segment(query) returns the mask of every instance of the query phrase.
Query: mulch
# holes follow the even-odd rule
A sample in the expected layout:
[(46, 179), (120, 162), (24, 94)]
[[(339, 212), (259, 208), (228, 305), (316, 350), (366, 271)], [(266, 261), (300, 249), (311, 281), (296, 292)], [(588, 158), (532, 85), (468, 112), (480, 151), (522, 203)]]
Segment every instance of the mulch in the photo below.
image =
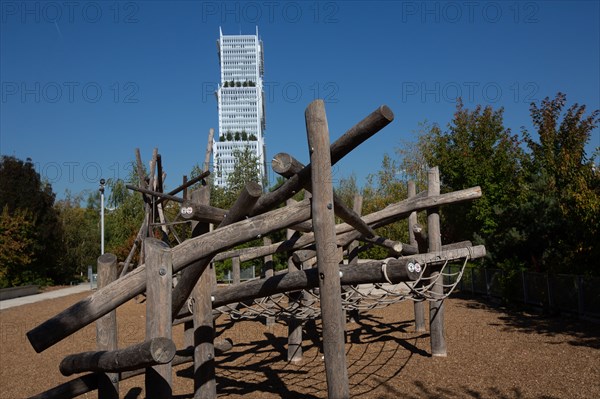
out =
[[(429, 333), (415, 333), (412, 302), (404, 302), (380, 309), (362, 313), (358, 322), (347, 324), (346, 354), (351, 396), (362, 398), (600, 398), (600, 326), (566, 317), (550, 316), (498, 307), (479, 298), (454, 297), (445, 301), (448, 357), (430, 357)], [(267, 326), (259, 321), (232, 321), (223, 316), (216, 321), (219, 338), (230, 338), (234, 343), (233, 349), (217, 358), (217, 386), (219, 397), (236, 398), (326, 398), (327, 390), (319, 323), (305, 325), (303, 361), (297, 364), (286, 362), (287, 326), (281, 322)], [(78, 294), (0, 311), (0, 398), (5, 399), (26, 398), (70, 379), (61, 375), (57, 367), (65, 355), (95, 349), (95, 328), (92, 324), (40, 354), (35, 353), (26, 339), (25, 332), (87, 295)], [(132, 300), (117, 310), (120, 348), (144, 341), (145, 305)], [(174, 398), (193, 398), (193, 368), (189, 364), (177, 367), (174, 372)], [(139, 376), (120, 382), (121, 395), (127, 399), (144, 398), (144, 378)], [(179, 348), (183, 347), (183, 325), (174, 328), (174, 340)], [(96, 398), (97, 394), (93, 392), (81, 397)]]

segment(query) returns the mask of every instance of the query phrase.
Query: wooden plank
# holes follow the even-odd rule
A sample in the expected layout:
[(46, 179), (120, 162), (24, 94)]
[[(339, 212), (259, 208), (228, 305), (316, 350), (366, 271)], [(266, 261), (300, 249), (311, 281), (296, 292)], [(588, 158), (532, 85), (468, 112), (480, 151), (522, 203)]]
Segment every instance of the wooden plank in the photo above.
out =
[[(174, 358), (176, 351), (175, 345), (171, 339), (165, 338), (154, 338), (124, 349), (107, 351), (92, 351), (69, 355), (64, 358), (61, 362), (59, 368), (64, 377), (77, 373), (93, 371), (98, 372), (117, 373), (147, 367), (154, 365), (168, 363)], [(114, 374), (117, 381), (118, 381), (118, 375)]]
[[(96, 339), (98, 351), (116, 351), (118, 348), (117, 325), (116, 310), (113, 310), (96, 321)], [(97, 258), (97, 265), (98, 277), (97, 286), (99, 290), (117, 279), (117, 258), (114, 254), (106, 253)], [(118, 375), (114, 373), (104, 373), (99, 375), (98, 399), (119, 399), (119, 393)], [(102, 371), (89, 369), (74, 372), (91, 371)]]
[(349, 398), (349, 387), (347, 367), (345, 352), (344, 321), (342, 312), (340, 274), (337, 256), (337, 247), (335, 235), (335, 222), (333, 208), (333, 192), (331, 170), (331, 155), (329, 151), (329, 133), (323, 100), (315, 100), (309, 104), (305, 113), (306, 125), (312, 170), (311, 176), (312, 190), (312, 216), (318, 262), (320, 297), (320, 302), (323, 325), (323, 346), (328, 394), (328, 398)]
[(240, 259), (239, 257), (235, 257), (233, 258), (232, 259), (232, 283), (235, 285), (240, 283)]
[[(444, 330), (444, 304), (443, 300), (430, 302), (430, 335), (432, 356), (437, 357), (446, 357), (447, 351)], [(442, 250), (441, 233), (438, 208), (432, 208), (427, 211), (428, 229), (428, 243), (430, 252)], [(436, 196), (440, 194), (440, 182), (439, 169), (435, 167), (428, 170), (428, 195)], [(444, 293), (443, 282), (443, 277), (439, 273), (434, 271), (430, 277), (440, 276), (438, 280), (431, 290), (432, 297), (442, 298)]]
[[(154, 238), (146, 238), (144, 242), (147, 257), (146, 270), (147, 277), (146, 314), (146, 340), (162, 337), (172, 339), (171, 296), (173, 267), (172, 260), (172, 253), (164, 242)], [(165, 364), (155, 365), (146, 368), (145, 381), (145, 391), (147, 399), (170, 399), (172, 395), (172, 368), (169, 362)]]

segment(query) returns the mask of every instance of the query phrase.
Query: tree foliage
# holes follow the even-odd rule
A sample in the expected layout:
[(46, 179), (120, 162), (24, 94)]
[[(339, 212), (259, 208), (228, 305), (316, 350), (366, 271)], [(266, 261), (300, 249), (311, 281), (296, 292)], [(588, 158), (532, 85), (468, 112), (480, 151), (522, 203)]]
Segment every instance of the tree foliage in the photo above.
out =
[[(65, 271), (60, 268), (59, 258), (61, 251), (61, 231), (57, 213), (53, 206), (55, 197), (50, 184), (42, 182), (39, 175), (35, 170), (32, 162), (29, 158), (24, 162), (13, 157), (3, 156), (0, 163), (0, 207), (3, 213), (3, 234), (8, 234), (11, 224), (8, 219), (15, 218), (24, 223), (25, 231), (21, 232), (26, 250), (21, 261), (12, 264), (13, 269), (18, 263), (23, 270), (18, 280), (6, 281), (2, 284), (8, 285), (32, 283), (45, 283), (50, 280), (61, 281), (65, 278)], [(6, 239), (1, 244), (9, 246), (15, 242)], [(2, 248), (1, 252), (6, 253), (6, 248)], [(14, 272), (20, 274), (19, 269)]]

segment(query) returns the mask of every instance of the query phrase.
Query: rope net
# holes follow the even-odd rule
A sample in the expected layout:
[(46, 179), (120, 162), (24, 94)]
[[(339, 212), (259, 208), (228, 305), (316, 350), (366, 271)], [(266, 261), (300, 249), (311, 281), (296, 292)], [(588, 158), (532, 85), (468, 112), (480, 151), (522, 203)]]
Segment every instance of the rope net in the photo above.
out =
[[(409, 263), (408, 267), (420, 273), (418, 280), (393, 284), (387, 277), (386, 269), (387, 261), (382, 262), (382, 271), (388, 282), (383, 283), (342, 286), (342, 306), (345, 311), (362, 310), (368, 310), (386, 307), (404, 300), (421, 301), (441, 301), (452, 293), (462, 277), (465, 268), (470, 257), (466, 256), (461, 267), (453, 271), (447, 260), (440, 269), (438, 266), (421, 265), (417, 263)], [(314, 319), (320, 317), (319, 287), (305, 290), (284, 293), (224, 306), (219, 308), (220, 313), (228, 315), (234, 320), (249, 320), (268, 317), (283, 319), (293, 318), (303, 320)], [(437, 283), (443, 287), (443, 294), (432, 293), (432, 289)]]

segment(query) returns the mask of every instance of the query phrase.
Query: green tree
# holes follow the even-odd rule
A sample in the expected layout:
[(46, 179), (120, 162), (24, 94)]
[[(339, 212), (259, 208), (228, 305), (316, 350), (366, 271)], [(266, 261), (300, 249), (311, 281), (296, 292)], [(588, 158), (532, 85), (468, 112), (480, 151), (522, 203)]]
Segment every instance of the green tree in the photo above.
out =
[(516, 238), (517, 250), (535, 269), (556, 272), (578, 272), (599, 273), (598, 262), (600, 255), (600, 175), (592, 159), (588, 158), (585, 148), (591, 137), (591, 132), (598, 127), (600, 111), (596, 110), (585, 117), (586, 106), (575, 104), (564, 111), (567, 99), (565, 94), (559, 92), (554, 99), (546, 98), (539, 105), (531, 104), (531, 116), (539, 141), (529, 132), (524, 129), (523, 136), (530, 151), (527, 164), (527, 177), (521, 198), (522, 206), (512, 210), (512, 217), (519, 217), (520, 224), (512, 232)]
[(64, 248), (60, 258), (61, 268), (66, 271), (72, 276), (86, 272), (88, 265), (95, 265), (96, 260), (100, 253), (99, 202), (94, 201), (94, 196), (90, 195), (88, 198), (88, 207), (81, 207), (82, 198), (82, 194), (74, 196), (67, 192), (66, 198), (56, 203), (55, 207), (58, 213), (62, 231)]
[[(362, 191), (363, 201), (363, 209), (362, 214), (368, 214), (382, 209), (388, 205), (402, 200), (407, 197), (407, 192), (406, 181), (402, 180), (403, 175), (401, 170), (393, 159), (388, 154), (384, 154), (380, 169), (377, 173), (371, 174), (367, 177), (367, 181)], [(380, 228), (375, 231), (383, 237), (404, 242), (408, 242), (408, 225), (406, 219)], [(387, 251), (379, 247), (374, 247), (365, 253), (364, 257), (375, 259), (379, 259), (387, 257)]]
[(33, 162), (29, 158), (24, 162), (13, 157), (7, 156), (2, 156), (0, 164), (0, 208), (7, 209), (8, 215), (15, 216), (19, 212), (23, 212), (34, 225), (35, 235), (33, 243), (33, 254), (29, 263), (27, 275), (22, 276), (21, 283), (28, 283), (37, 280), (44, 282), (50, 280), (61, 282), (64, 277), (64, 273), (60, 268), (59, 257), (62, 250), (61, 239), (61, 230), (54, 204), (55, 196), (49, 183), (43, 183), (39, 175), (34, 169)]
[[(444, 133), (436, 124), (432, 126), (420, 137), (416, 146), (421, 150), (415, 163), (417, 167), (424, 159), (428, 166), (439, 166), (443, 193), (480, 185), (484, 196), (479, 200), (442, 209), (442, 233), (444, 242), (454, 242), (464, 240), (482, 241), (491, 246), (498, 232), (499, 220), (498, 212), (508, 206), (518, 196), (522, 177), (521, 166), (524, 156), (518, 137), (503, 126), (503, 109), (494, 110), (489, 106), (483, 108), (479, 105), (472, 111), (463, 106), (462, 101), (458, 101), (454, 118)], [(421, 169), (416, 173), (424, 173)]]
[(8, 210), (8, 206), (4, 206), (0, 218), (0, 288), (23, 285), (21, 284), (29, 282), (36, 279), (37, 271), (31, 268), (35, 260), (35, 242), (36, 238), (35, 225), (28, 210), (17, 209), (11, 215)]

